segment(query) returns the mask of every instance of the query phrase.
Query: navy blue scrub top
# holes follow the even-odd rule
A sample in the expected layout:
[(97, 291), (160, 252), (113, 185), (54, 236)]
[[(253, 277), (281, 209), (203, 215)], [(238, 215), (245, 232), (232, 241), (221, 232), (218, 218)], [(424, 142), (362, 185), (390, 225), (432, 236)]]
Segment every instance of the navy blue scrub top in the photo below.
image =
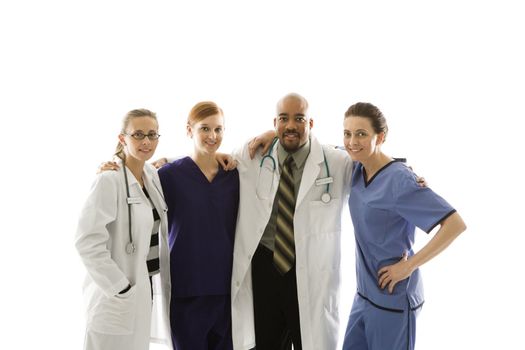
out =
[(402, 162), (392, 161), (379, 170), (367, 183), (365, 179), (365, 172), (361, 163), (355, 161), (349, 200), (349, 206), (354, 228), (356, 243), (356, 265), (358, 293), (381, 307), (398, 310), (407, 309), (407, 299), (411, 308), (416, 308), (424, 302), (423, 287), (419, 269), (415, 270), (409, 278), (397, 283), (392, 294), (388, 293), (388, 288), (380, 289), (378, 285), (378, 272), (382, 267), (393, 264), (400, 260), (404, 252), (408, 252), (409, 257), (414, 254), (413, 247), (416, 226), (428, 233), (455, 211), (446, 201), (427, 187), (422, 188), (417, 184), (415, 174)]
[(226, 172), (220, 167), (214, 179), (210, 182), (190, 157), (185, 157), (166, 165), (159, 170), (159, 175), (168, 209), (168, 218), (171, 278), (172, 286), (172, 297), (181, 297), (230, 294), (234, 239), (239, 199), (239, 178), (237, 170)]

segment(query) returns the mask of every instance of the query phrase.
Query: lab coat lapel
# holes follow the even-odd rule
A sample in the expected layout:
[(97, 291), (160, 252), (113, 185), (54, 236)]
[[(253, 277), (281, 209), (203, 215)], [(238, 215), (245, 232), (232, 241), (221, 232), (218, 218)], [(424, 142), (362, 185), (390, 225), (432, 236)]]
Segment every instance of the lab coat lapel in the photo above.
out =
[(159, 212), (167, 210), (167, 206), (162, 195), (161, 184), (158, 182), (156, 177), (151, 174), (151, 171), (155, 171), (157, 170), (150, 169), (146, 166), (144, 169), (144, 178), (148, 192), (153, 203), (155, 207)]
[(302, 177), (299, 191), (296, 202), (296, 208), (298, 208), (318, 176), (320, 170), (320, 166), (323, 161), (323, 154), (322, 147), (316, 138), (312, 137), (310, 143), (311, 141), (311, 148), (310, 153), (307, 158), (305, 164)]
[[(139, 194), (143, 193), (142, 192), (141, 187), (139, 183), (131, 171), (128, 167), (124, 167), (124, 168), (127, 173), (128, 184), (130, 191), (130, 196), (133, 197), (133, 194), (131, 190), (132, 188), (136, 188)], [(123, 167), (123, 166), (121, 162), (120, 166)], [(124, 174), (121, 175), (124, 176)], [(145, 199), (144, 197), (143, 200)]]

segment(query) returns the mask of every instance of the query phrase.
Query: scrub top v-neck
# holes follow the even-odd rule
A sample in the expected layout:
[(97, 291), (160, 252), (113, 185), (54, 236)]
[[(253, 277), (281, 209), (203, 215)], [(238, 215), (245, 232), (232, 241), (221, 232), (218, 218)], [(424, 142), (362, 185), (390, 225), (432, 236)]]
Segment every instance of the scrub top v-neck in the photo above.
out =
[(172, 297), (182, 297), (212, 295), (226, 295), (230, 293), (230, 286), (233, 255), (233, 247), (239, 197), (239, 179), (237, 170), (227, 172), (220, 168), (211, 183), (193, 160), (188, 156), (166, 165), (158, 171), (168, 208), (169, 242), (170, 248), (172, 287)]
[(407, 301), (411, 308), (417, 308), (424, 302), (423, 287), (419, 269), (415, 270), (410, 277), (400, 282), (395, 286), (393, 294), (388, 293), (388, 288), (381, 290), (378, 285), (378, 272), (382, 267), (393, 264), (400, 260), (405, 251), (410, 256), (414, 254), (413, 247), (416, 226), (428, 233), (435, 227), (455, 211), (446, 201), (427, 187), (422, 188), (417, 183), (415, 174), (402, 162), (392, 161), (384, 166), (367, 181), (365, 171), (361, 163), (354, 163), (349, 206), (353, 224), (356, 242), (356, 265), (358, 294), (384, 309), (403, 310), (407, 308)]

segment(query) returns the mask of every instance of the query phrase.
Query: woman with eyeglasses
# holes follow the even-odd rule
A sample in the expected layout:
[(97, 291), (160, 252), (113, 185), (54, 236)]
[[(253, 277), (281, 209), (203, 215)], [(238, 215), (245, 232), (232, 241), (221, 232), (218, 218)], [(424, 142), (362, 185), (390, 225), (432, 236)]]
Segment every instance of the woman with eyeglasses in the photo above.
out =
[(194, 146), (192, 155), (173, 161), (158, 170), (168, 209), (169, 237), (172, 287), (170, 313), (173, 344), (177, 350), (233, 350), (231, 331), (230, 289), (234, 238), (239, 198), (239, 178), (237, 170), (225, 172), (217, 160), (217, 150), (222, 142), (224, 130), (224, 119), (223, 112), (214, 102), (199, 102), (191, 109), (187, 121), (187, 135), (193, 140)]
[(169, 326), (170, 281), (166, 205), (156, 168), (146, 163), (154, 153), (158, 144), (158, 123), (155, 113), (145, 109), (138, 109), (128, 112), (124, 118), (115, 155), (119, 158), (120, 170), (99, 173), (81, 213), (76, 236), (75, 245), (88, 272), (84, 285), (84, 292), (87, 310), (87, 326), (84, 348), (90, 350), (149, 350), (150, 340), (161, 342), (172, 348)]

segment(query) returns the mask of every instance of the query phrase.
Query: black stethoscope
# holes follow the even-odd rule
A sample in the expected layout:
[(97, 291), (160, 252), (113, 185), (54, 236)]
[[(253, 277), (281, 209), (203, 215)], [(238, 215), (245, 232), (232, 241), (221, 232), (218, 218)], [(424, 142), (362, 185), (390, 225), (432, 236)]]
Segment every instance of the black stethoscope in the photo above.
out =
[(126, 246), (126, 253), (131, 255), (132, 254), (137, 250), (133, 241), (132, 230), (131, 209), (131, 199), (129, 190), (129, 186), (126, 167), (125, 162), (125, 160), (123, 160), (123, 165), (122, 169), (123, 169), (126, 187), (127, 197), (126, 199), (128, 208), (129, 234), (129, 240)]
[[(326, 174), (326, 178), (316, 180), (316, 185), (326, 184), (325, 192), (321, 196), (321, 201), (324, 203), (329, 203), (331, 199), (331, 196), (329, 192), (330, 188), (330, 183), (334, 181), (330, 176), (329, 168), (328, 165), (324, 150), (323, 151), (323, 158), (325, 166)], [(279, 138), (274, 138), (270, 147), (266, 155), (263, 156), (260, 162), (260, 168), (262, 168), (265, 160), (269, 158), (272, 162), (272, 168), (275, 172), (277, 164), (276, 161), (272, 155), (273, 149), (275, 145)], [(310, 149), (309, 150), (309, 154), (311, 147), (311, 139), (309, 145)]]
[[(128, 212), (129, 230), (128, 229), (129, 236), (129, 240), (127, 244), (125, 249), (127, 254), (132, 254), (136, 251), (136, 247), (134, 241), (133, 243), (132, 229), (131, 206), (133, 204), (139, 203), (134, 198), (130, 197), (129, 185), (126, 167), (124, 159), (122, 168), (124, 173), (126, 188), (127, 197), (126, 200), (128, 208)], [(153, 184), (160, 194), (163, 199), (162, 192), (153, 180)], [(166, 211), (166, 209), (163, 210)]]

